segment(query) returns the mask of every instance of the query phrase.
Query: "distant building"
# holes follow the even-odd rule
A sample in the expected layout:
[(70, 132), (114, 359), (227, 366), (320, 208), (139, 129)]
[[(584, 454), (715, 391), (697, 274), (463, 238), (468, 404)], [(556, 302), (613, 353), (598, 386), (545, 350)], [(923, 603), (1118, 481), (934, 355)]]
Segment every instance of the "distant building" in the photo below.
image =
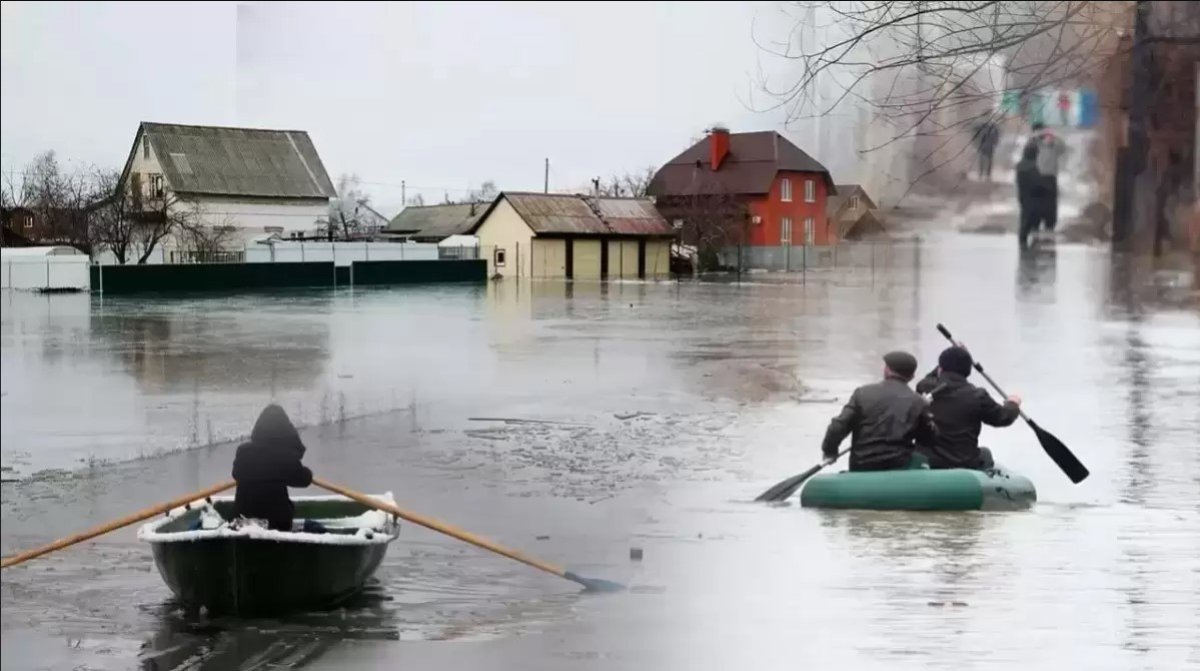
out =
[[(285, 238), (316, 234), (320, 222), (328, 220), (330, 199), (337, 193), (308, 134), (303, 131), (180, 125), (144, 122), (139, 127), (121, 177), (120, 187), (130, 193), (143, 213), (161, 212), (165, 205), (174, 210), (190, 208), (205, 226), (233, 228), (228, 246), (239, 248), (262, 235), (277, 234)], [(180, 245), (175, 239), (165, 246)]]
[(491, 203), (467, 203), (424, 206), (408, 206), (392, 219), (383, 232), (388, 235), (405, 237), (418, 242), (439, 242), (451, 236), (465, 234), (474, 227)]
[[(773, 131), (732, 133), (723, 128), (713, 128), (706, 137), (665, 164), (655, 175), (648, 188), (662, 214), (684, 231), (684, 241), (702, 247), (715, 243), (725, 248), (740, 246), (773, 250), (779, 247), (825, 245), (836, 243), (836, 231), (827, 221), (827, 198), (837, 192), (832, 179), (824, 166), (778, 133)], [(719, 222), (707, 222), (700, 227), (692, 220), (709, 216), (717, 209), (724, 211)], [(770, 265), (772, 254), (751, 254), (751, 265)], [(711, 239), (711, 230), (719, 225), (722, 230), (719, 241)]]
[(837, 194), (829, 197), (827, 203), (827, 219), (830, 223), (831, 233), (835, 240), (856, 240), (886, 234), (874, 202), (860, 184), (837, 184), (836, 188)]
[(648, 199), (613, 198), (558, 194), (504, 192), (497, 197), (468, 232), (480, 238), (480, 252), (488, 258), (489, 274), (511, 277), (586, 279), (633, 278), (664, 278), (670, 275), (670, 248), (675, 232)]

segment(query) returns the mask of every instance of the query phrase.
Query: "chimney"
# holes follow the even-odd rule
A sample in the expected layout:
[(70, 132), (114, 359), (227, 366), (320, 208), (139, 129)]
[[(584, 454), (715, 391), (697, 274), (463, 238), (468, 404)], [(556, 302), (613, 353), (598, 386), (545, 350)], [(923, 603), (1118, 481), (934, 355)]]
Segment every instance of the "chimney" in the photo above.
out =
[(728, 155), (730, 146), (730, 136), (728, 128), (721, 125), (716, 125), (709, 130), (710, 150), (710, 166), (713, 171), (719, 170), (721, 164)]

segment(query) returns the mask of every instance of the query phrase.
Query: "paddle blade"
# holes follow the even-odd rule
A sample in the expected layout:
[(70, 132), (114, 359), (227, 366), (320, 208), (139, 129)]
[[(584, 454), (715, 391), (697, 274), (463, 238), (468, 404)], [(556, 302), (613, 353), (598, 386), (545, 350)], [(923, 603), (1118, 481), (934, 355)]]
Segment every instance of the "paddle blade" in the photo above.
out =
[(1088, 477), (1090, 472), (1062, 442), (1056, 437), (1043, 429), (1032, 420), (1027, 418), (1026, 420), (1035, 433), (1045, 452), (1059, 467), (1073, 483), (1078, 484)]
[(821, 470), (827, 464), (823, 462), (799, 474), (778, 483), (758, 496), (755, 500), (757, 502), (776, 502), (786, 500), (810, 477)]
[(596, 578), (590, 578), (579, 575), (571, 571), (565, 571), (562, 577), (584, 586), (585, 591), (594, 592), (616, 592), (626, 590), (625, 586), (614, 581)]

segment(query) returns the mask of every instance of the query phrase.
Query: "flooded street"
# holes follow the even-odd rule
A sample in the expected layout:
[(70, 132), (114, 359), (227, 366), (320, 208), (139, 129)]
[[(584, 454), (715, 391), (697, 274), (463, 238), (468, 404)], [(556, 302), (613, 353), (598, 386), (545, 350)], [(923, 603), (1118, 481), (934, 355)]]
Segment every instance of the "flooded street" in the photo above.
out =
[[(314, 474), (361, 491), (393, 492), (398, 503), (583, 573), (623, 581), (631, 590), (615, 595), (581, 594), (577, 585), (406, 524), (367, 592), (343, 609), (278, 620), (209, 619), (187, 613), (173, 599), (132, 527), (3, 572), (1, 659), (5, 669), (519, 668), (524, 669), (990, 669), (1200, 669), (1200, 300), (1193, 272), (1116, 267), (1106, 249), (1064, 245), (1020, 258), (1010, 237), (949, 236), (893, 249), (877, 263), (802, 276), (747, 275), (742, 282), (624, 283), (502, 282), (483, 287), (444, 287), (150, 300), (4, 293), (2, 326), (3, 554), (25, 549), (228, 478), (235, 446), (264, 404), (275, 398), (300, 422)], [(938, 321), (964, 340), (1006, 392), (1022, 394), (1029, 415), (1068, 444), (1093, 475), (1072, 486), (1023, 424), (983, 433), (1001, 463), (1035, 481), (1040, 502), (1029, 512), (919, 514), (812, 510), (750, 503), (765, 487), (817, 463), (825, 427), (854, 387), (878, 377), (884, 351), (908, 348), (927, 371), (944, 345)]]

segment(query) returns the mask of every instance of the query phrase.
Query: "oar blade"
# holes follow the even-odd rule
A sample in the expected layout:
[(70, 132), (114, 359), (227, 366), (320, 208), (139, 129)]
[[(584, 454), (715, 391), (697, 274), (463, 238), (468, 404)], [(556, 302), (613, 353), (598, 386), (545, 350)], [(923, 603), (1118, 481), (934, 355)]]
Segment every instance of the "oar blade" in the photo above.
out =
[(1078, 459), (1062, 441), (1039, 426), (1033, 420), (1029, 419), (1028, 424), (1034, 431), (1045, 452), (1052, 459), (1074, 484), (1080, 483), (1090, 475), (1089, 471)]
[(828, 464), (823, 462), (803, 472), (778, 483), (766, 491), (754, 500), (757, 502), (776, 502), (783, 501), (791, 497), (805, 481), (818, 472)]
[(627, 589), (623, 584), (605, 579), (584, 577), (572, 571), (565, 571), (563, 577), (581, 585), (589, 592), (618, 592)]

